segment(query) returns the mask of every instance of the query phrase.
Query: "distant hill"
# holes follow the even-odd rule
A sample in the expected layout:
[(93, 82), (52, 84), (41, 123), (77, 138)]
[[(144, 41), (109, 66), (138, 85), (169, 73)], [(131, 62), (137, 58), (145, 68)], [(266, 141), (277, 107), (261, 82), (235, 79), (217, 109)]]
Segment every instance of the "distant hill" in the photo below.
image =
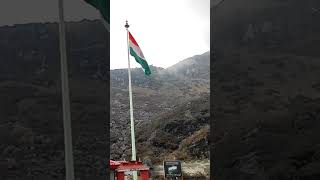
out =
[(223, 0), (213, 11), (212, 21), (214, 25), (213, 34), (212, 38), (214, 39), (213, 43), (216, 48), (228, 51), (228, 47), (236, 47), (248, 45), (260, 48), (271, 48), (274, 50), (282, 50), (286, 49), (286, 46), (291, 46), (297, 42), (307, 38), (319, 41), (319, 38), (314, 39), (314, 35), (319, 33), (320, 25), (318, 22), (320, 15), (319, 10), (320, 2), (316, 0), (309, 0), (305, 1), (295, 0), (245, 0), (241, 1), (233, 0)]
[[(201, 55), (198, 55), (185, 59), (170, 67), (165, 69), (155, 67), (151, 67), (152, 73), (151, 77), (145, 76), (141, 68), (136, 68), (132, 70), (133, 93), (134, 113), (136, 124), (137, 132), (141, 131), (145, 132), (149, 128), (148, 126), (154, 123), (155, 119), (165, 120), (167, 118), (161, 118), (161, 114), (173, 111), (180, 106), (189, 103), (193, 99), (208, 97), (209, 91), (209, 51)], [(112, 152), (112, 158), (116, 159), (130, 157), (130, 135), (128, 90), (127, 91), (128, 79), (127, 69), (111, 70), (111, 108), (112, 112), (111, 119), (111, 140), (112, 144), (111, 148)], [(155, 150), (164, 153), (159, 146), (158, 149), (155, 145)], [(187, 138), (190, 134), (180, 137), (183, 139)], [(151, 132), (150, 134), (144, 134), (144, 136), (152, 136)], [(210, 104), (206, 104), (208, 109)], [(119, 129), (124, 129), (120, 131)]]
[[(60, 77), (59, 41), (58, 36), (59, 31), (57, 23), (34, 23), (0, 27), (0, 138), (1, 142), (0, 149), (0, 179), (12, 179), (12, 177), (22, 177), (19, 179), (64, 179), (64, 148)], [(107, 122), (106, 109), (106, 83), (102, 80), (107, 78), (106, 69), (107, 52), (109, 49), (107, 45), (107, 33), (99, 20), (95, 21), (67, 22), (67, 31), (68, 63), (70, 75), (69, 83), (70, 83), (71, 110), (75, 173), (78, 179), (106, 179), (105, 167), (106, 127), (102, 125), (102, 118)]]
[(214, 107), (211, 111), (215, 114), (215, 126), (210, 128), (214, 131), (214, 137), (210, 141), (215, 150), (213, 155), (215, 171), (213, 179), (237, 179), (241, 180), (256, 179), (279, 179), (283, 180), (298, 179), (319, 179), (319, 127), (319, 103), (320, 93), (319, 89), (320, 65), (319, 57), (320, 31), (320, 14), (317, 10), (320, 6), (320, 2), (313, 0), (304, 1), (294, 0), (281, 0), (277, 1), (255, 0), (238, 1), (234, 0), (224, 0), (213, 12), (212, 22), (214, 29), (212, 42), (215, 59), (212, 64), (213, 69), (212, 76)]
[(182, 78), (191, 79), (200, 78), (198, 79), (209, 80), (210, 78), (209, 74), (210, 72), (210, 54), (211, 53), (207, 52), (206, 53), (199, 55), (194, 56), (184, 60), (166, 69), (166, 73), (173, 74)]
[[(20, 179), (63, 179), (64, 173), (64, 152), (63, 129), (61, 98), (61, 87), (58, 28), (58, 23), (34, 23), (0, 27), (0, 141), (0, 179), (7, 179), (14, 176), (25, 175)], [(110, 121), (111, 131), (111, 158), (121, 159), (130, 157), (130, 150), (128, 86), (127, 69), (112, 70), (108, 73), (106, 64), (109, 48), (107, 43), (108, 39), (106, 31), (99, 20), (91, 21), (86, 20), (79, 22), (67, 22), (67, 48), (71, 104), (72, 132), (73, 138), (75, 171), (77, 178), (86, 179), (105, 179), (105, 173), (106, 137), (108, 117), (106, 79), (111, 79), (110, 99), (111, 117)], [(200, 152), (202, 154), (201, 158), (207, 158), (207, 149), (201, 149), (208, 142), (200, 140), (207, 136), (208, 132), (207, 127), (208, 121), (207, 117), (208, 103), (203, 98), (208, 97), (209, 89), (209, 57), (207, 52), (184, 60), (170, 68), (151, 67), (152, 73), (151, 77), (145, 76), (141, 68), (132, 69), (132, 74), (134, 109), (137, 132), (145, 131), (149, 126), (162, 119), (163, 114), (172, 112), (173, 114), (166, 124), (176, 123), (173, 117), (175, 112), (184, 110), (196, 113), (199, 110), (204, 110), (204, 114), (193, 114), (184, 118), (182, 114), (176, 117), (182, 118), (179, 122), (185, 121), (192, 132), (186, 134), (182, 128), (181, 135), (177, 141), (181, 143), (181, 147), (174, 148), (169, 151), (163, 151), (162, 147), (152, 146), (155, 151), (163, 155), (174, 153), (180, 149), (186, 151), (185, 155), (192, 155), (186, 159), (199, 158), (192, 154)], [(199, 144), (190, 149), (186, 148), (192, 139), (199, 139)], [(191, 101), (202, 105), (200, 106), (188, 105)], [(164, 127), (159, 127), (159, 134), (163, 133)], [(160, 161), (155, 157), (151, 158), (155, 161)], [(136, 146), (141, 147), (140, 141)], [(143, 148), (137, 151), (142, 152)]]

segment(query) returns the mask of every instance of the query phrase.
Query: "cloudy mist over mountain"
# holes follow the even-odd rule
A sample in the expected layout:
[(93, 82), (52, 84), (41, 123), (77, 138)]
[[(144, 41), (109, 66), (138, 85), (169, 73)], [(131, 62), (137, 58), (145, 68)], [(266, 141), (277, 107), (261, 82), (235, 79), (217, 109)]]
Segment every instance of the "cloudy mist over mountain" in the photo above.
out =
[[(138, 43), (148, 63), (154, 66), (166, 68), (175, 64), (181, 59), (185, 59), (194, 55), (204, 53), (210, 49), (210, 23), (209, 19), (210, 11), (210, 0), (195, 1), (189, 0), (177, 0), (173, 1), (169, 0), (156, 1), (142, 0), (119, 0), (115, 1), (111, 1), (111, 19), (112, 23), (111, 27), (110, 56), (110, 69), (127, 68), (127, 51), (125, 22), (127, 19), (130, 26), (129, 30)], [(131, 63), (131, 67), (139, 67), (138, 63)], [(136, 11), (142, 8), (143, 10)]]

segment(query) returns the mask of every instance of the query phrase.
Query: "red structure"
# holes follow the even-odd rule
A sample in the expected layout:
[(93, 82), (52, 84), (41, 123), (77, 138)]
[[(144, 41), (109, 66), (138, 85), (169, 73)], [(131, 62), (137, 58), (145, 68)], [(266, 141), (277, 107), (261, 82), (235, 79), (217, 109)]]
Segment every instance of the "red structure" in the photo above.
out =
[(124, 180), (125, 178), (125, 172), (134, 171), (140, 172), (140, 180), (149, 180), (150, 176), (149, 174), (149, 170), (150, 168), (146, 166), (140, 161), (114, 161), (110, 160), (110, 168), (114, 173), (116, 180)]

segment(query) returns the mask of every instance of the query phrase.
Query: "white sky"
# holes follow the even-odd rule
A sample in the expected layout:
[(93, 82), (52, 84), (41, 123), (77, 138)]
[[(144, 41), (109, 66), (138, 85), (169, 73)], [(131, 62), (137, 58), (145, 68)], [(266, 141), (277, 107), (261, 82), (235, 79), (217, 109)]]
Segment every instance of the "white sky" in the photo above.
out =
[[(210, 47), (210, 0), (126, 0), (111, 0), (111, 34), (110, 65), (111, 69), (124, 68), (128, 68), (127, 59), (127, 39), (125, 25), (126, 18), (130, 25), (129, 29), (141, 48), (148, 63), (155, 66), (166, 68), (186, 58), (209, 51)], [(130, 67), (141, 67), (131, 56)]]
[[(124, 26), (126, 18), (129, 22), (131, 32), (139, 44), (149, 64), (152, 65), (166, 68), (186, 58), (209, 51), (210, 47), (210, 0), (115, 0), (111, 0), (111, 58), (110, 63), (111, 69), (122, 68), (127, 68), (127, 55), (126, 32)], [(58, 22), (58, 0), (0, 0), (0, 26), (4, 25), (23, 24), (33, 22)], [(100, 17), (97, 11), (82, 0), (64, 0), (66, 21), (79, 21), (83, 19), (97, 19)], [(139, 67), (132, 57), (131, 59), (131, 67)]]

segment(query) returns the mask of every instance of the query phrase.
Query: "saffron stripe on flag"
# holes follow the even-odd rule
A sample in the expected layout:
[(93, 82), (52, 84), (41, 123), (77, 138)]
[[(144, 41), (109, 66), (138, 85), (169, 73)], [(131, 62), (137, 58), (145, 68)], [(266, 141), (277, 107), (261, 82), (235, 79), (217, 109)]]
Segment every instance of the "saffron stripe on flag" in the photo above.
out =
[(129, 31), (129, 40), (134, 44), (140, 48), (138, 44)]
[(129, 36), (129, 45), (130, 55), (134, 57), (136, 61), (137, 62), (141, 65), (145, 73), (145, 75), (150, 75), (151, 73), (149, 66), (143, 54), (141, 49), (136, 41), (133, 37), (131, 33), (128, 30)]

